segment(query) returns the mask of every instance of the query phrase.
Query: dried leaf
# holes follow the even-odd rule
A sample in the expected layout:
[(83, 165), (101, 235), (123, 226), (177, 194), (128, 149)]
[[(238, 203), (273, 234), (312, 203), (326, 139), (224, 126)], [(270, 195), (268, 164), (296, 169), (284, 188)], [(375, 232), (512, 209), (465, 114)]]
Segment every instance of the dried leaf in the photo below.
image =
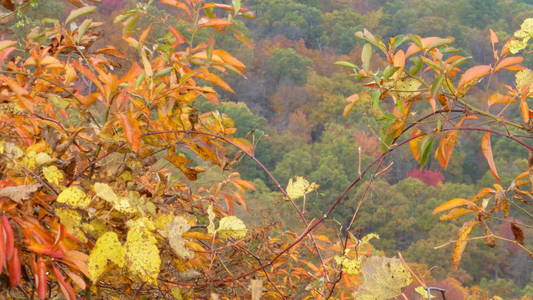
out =
[(362, 270), (364, 281), (357, 291), (354, 295), (356, 299), (361, 300), (391, 299), (401, 294), (402, 288), (410, 284), (412, 281), (411, 275), (400, 260), (396, 258), (391, 258), (375, 256), (372, 256), (363, 263)]
[(481, 147), (483, 154), (485, 157), (488, 163), (491, 174), (498, 180), (500, 180), (500, 178), (497, 171), (492, 152), (491, 143), (491, 134), (488, 132), (483, 135), (481, 142)]
[(214, 221), (215, 219), (215, 215), (212, 204), (210, 204), (207, 210), (209, 224), (207, 227), (208, 233), (210, 234), (214, 234), (216, 233)]
[(22, 205), (22, 201), (27, 199), (35, 192), (41, 187), (41, 184), (34, 184), (30, 185), (12, 186), (11, 186), (0, 189), (0, 197), (6, 197)]
[(127, 197), (121, 197), (117, 196), (113, 190), (108, 184), (102, 183), (95, 183), (93, 188), (97, 196), (102, 199), (112, 204), (113, 208), (118, 211), (124, 213), (134, 213), (136, 210), (135, 206), (131, 202)]
[(250, 283), (251, 297), (252, 295), (251, 300), (260, 300), (264, 291), (263, 282), (262, 280), (256, 279), (251, 279)]
[(185, 241), (182, 234), (190, 230), (191, 226), (186, 219), (181, 216), (176, 216), (168, 225), (168, 239), (171, 247), (174, 251), (176, 255), (177, 255), (182, 259), (190, 259), (195, 256), (187, 249), (185, 245)]
[(96, 281), (108, 268), (108, 261), (115, 263), (118, 267), (123, 267), (125, 263), (125, 250), (118, 239), (118, 235), (114, 232), (107, 232), (99, 237), (89, 256), (88, 265), (88, 270), (92, 281)]
[(522, 245), (524, 244), (524, 235), (523, 231), (517, 224), (513, 223), (511, 223), (511, 230), (513, 234), (514, 238), (515, 241)]

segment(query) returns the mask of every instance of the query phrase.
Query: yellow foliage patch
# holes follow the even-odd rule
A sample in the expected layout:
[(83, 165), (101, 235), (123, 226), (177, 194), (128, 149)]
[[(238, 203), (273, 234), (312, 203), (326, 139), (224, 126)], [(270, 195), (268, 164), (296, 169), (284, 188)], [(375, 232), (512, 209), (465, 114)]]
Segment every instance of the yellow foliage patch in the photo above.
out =
[(108, 261), (115, 263), (118, 267), (123, 267), (125, 262), (125, 250), (118, 239), (118, 235), (113, 232), (107, 232), (99, 238), (90, 254), (88, 262), (88, 268), (91, 279), (94, 281), (106, 271), (108, 267)]
[(47, 166), (42, 169), (44, 177), (48, 182), (53, 184), (58, 185), (60, 184), (64, 177), (63, 173), (55, 166), (51, 165), (52, 166)]
[(227, 238), (240, 239), (245, 237), (247, 232), (247, 228), (243, 221), (238, 218), (234, 216), (229, 216), (221, 219), (217, 233), (219, 237), (223, 238)]
[(86, 208), (90, 204), (91, 200), (80, 187), (72, 186), (67, 188), (60, 193), (57, 198), (56, 201), (60, 203), (65, 203), (73, 207), (82, 208)]
[(157, 246), (157, 240), (152, 232), (141, 226), (135, 226), (128, 231), (127, 240), (124, 246), (126, 251), (126, 257), (129, 272), (134, 276), (140, 279), (141, 281), (157, 285), (157, 278), (160, 271), (161, 259), (159, 255), (159, 250)]

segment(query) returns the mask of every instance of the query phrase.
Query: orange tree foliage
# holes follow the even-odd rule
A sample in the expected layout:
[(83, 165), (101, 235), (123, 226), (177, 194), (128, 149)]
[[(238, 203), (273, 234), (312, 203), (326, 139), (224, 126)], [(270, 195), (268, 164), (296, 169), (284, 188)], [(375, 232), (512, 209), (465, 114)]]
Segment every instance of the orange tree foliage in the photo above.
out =
[[(123, 39), (137, 55), (127, 56), (112, 45), (94, 49), (102, 24), (85, 17), (96, 9), (79, 0), (67, 19), (34, 29), (24, 42), (24, 52), (16, 52), (17, 41), (0, 40), (0, 177), (0, 269), (2, 290), (0, 296), (44, 299), (62, 293), (67, 300), (79, 297), (172, 298), (250, 298), (324, 298), (380, 297), (401, 295), (401, 288), (414, 281), (423, 291), (427, 286), (403, 260), (382, 258), (369, 242), (378, 235), (371, 234), (359, 239), (350, 233), (358, 211), (342, 229), (348, 233), (336, 241), (314, 233), (363, 179), (361, 204), (374, 179), (386, 170), (385, 161), (389, 153), (407, 144), (422, 166), (433, 151), (442, 167), (447, 167), (461, 131), (483, 132), (481, 148), (492, 174), (498, 178), (490, 144), (492, 135), (500, 135), (533, 150), (525, 139), (532, 133), (531, 114), (527, 101), (531, 95), (531, 70), (521, 67), (522, 58), (508, 54), (525, 49), (531, 32), (522, 32), (498, 50), (496, 36), (491, 34), (495, 61), (492, 65), (474, 66), (463, 72), (459, 67), (469, 59), (447, 53), (450, 38), (397, 36), (386, 44), (365, 31), (355, 35), (367, 41), (361, 55), (362, 68), (343, 61), (368, 88), (350, 97), (345, 113), (360, 101), (369, 101), (383, 125), (380, 141), (383, 149), (374, 162), (360, 170), (358, 176), (318, 219), (308, 219), (305, 210), (306, 194), (320, 187), (299, 176), (285, 189), (255, 157), (250, 142), (232, 137), (236, 130), (232, 120), (216, 111), (200, 114), (191, 105), (201, 97), (218, 104), (216, 86), (229, 92), (233, 91), (220, 75), (228, 72), (245, 73), (245, 66), (229, 53), (216, 47), (214, 34), (231, 34), (247, 44), (248, 40), (235, 29), (234, 18), (251, 15), (237, 0), (230, 5), (197, 0), (161, 0), (189, 23), (184, 33), (171, 26), (162, 43), (148, 44), (151, 26), (134, 35), (137, 20), (144, 15), (151, 0), (119, 15), (114, 22), (124, 25)], [(206, 163), (228, 169), (239, 155), (247, 155), (268, 174), (304, 226), (302, 233), (282, 232), (273, 226), (250, 228), (234, 215), (235, 204), (246, 209), (245, 192), (256, 188), (233, 172), (217, 185), (194, 188), (186, 179), (195, 180)], [(510, 223), (514, 241), (494, 234), (489, 223), (498, 212), (508, 215), (513, 200), (526, 202), (531, 198), (532, 162), (526, 170), (506, 189), (499, 185), (484, 189), (473, 199), (454, 199), (436, 208), (434, 213), (447, 212), (444, 221), (463, 215), (471, 215), (459, 233), (452, 261), (457, 267), (471, 232), (480, 227), (487, 232), (482, 238), (492, 247), (496, 239), (509, 241), (531, 254), (525, 246), (520, 223)], [(464, 99), (473, 85), (505, 71), (518, 72), (515, 86), (508, 85), (506, 93), (488, 96), (488, 106), (504, 106), (496, 113), (473, 106)], [(388, 63), (384, 70), (371, 71), (372, 46), (380, 50)], [(519, 110), (522, 120), (506, 119), (501, 110)], [(295, 203), (303, 198), (302, 209)]]

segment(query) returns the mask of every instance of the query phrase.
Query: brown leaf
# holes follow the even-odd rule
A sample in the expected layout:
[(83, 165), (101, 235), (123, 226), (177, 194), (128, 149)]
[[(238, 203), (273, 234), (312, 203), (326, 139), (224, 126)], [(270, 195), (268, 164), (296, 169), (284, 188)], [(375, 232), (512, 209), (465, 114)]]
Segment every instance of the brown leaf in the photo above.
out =
[(41, 187), (41, 184), (34, 184), (30, 185), (12, 186), (11, 186), (0, 189), (0, 197), (6, 197), (22, 205), (22, 201), (27, 199), (35, 192)]
[(484, 155), (488, 163), (490, 170), (491, 174), (498, 180), (500, 180), (500, 178), (497, 171), (492, 152), (491, 143), (491, 134), (488, 132), (483, 135), (481, 142), (481, 148)]
[(131, 114), (127, 115), (123, 114), (116, 114), (120, 122), (126, 136), (127, 140), (131, 147), (132, 151), (136, 152), (139, 150), (141, 139), (141, 133), (140, 126), (138, 120), (134, 118)]
[(12, 11), (16, 8), (15, 7), (14, 3), (10, 0), (0, 0), (0, 5), (4, 6), (7, 9), (11, 11)]
[(478, 223), (478, 221), (471, 221), (463, 224), (462, 228), (459, 231), (458, 239), (455, 247), (453, 251), (452, 262), (452, 266), (455, 271), (458, 267), (465, 249), (468, 243), (467, 239), (469, 235), (473, 229)]
[(491, 65), (479, 65), (471, 68), (466, 71), (465, 72), (462, 76), (459, 82), (458, 87), (460, 88), (473, 81), (481, 78), (490, 74), (491, 69)]
[(519, 226), (514, 223), (511, 223), (511, 230), (514, 236), (515, 241), (522, 245), (524, 244), (524, 234), (522, 230)]

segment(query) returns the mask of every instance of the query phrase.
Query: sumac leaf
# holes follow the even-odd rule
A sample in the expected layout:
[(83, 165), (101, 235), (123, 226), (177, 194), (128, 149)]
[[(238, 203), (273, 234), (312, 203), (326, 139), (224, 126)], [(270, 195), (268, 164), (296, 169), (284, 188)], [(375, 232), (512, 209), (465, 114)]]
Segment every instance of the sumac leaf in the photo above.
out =
[(18, 286), (21, 280), (21, 265), (20, 263), (18, 249), (14, 248), (10, 259), (7, 260), (8, 267), (10, 286), (14, 287)]
[(39, 257), (37, 264), (37, 275), (36, 273), (37, 281), (37, 297), (40, 299), (46, 299), (47, 295), (47, 289), (48, 291), (47, 284), (46, 265), (45, 260), (41, 257)]
[(6, 245), (5, 250), (6, 248), (6, 260), (10, 260), (14, 252), (14, 235), (13, 230), (6, 215), (1, 216), (3, 229), (4, 229)]
[(483, 135), (481, 142), (481, 147), (483, 154), (485, 157), (488, 163), (491, 174), (498, 180), (500, 180), (500, 178), (497, 171), (492, 152), (491, 143), (491, 134), (488, 132)]

